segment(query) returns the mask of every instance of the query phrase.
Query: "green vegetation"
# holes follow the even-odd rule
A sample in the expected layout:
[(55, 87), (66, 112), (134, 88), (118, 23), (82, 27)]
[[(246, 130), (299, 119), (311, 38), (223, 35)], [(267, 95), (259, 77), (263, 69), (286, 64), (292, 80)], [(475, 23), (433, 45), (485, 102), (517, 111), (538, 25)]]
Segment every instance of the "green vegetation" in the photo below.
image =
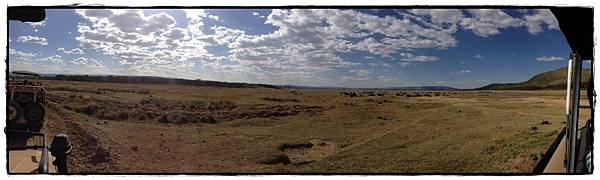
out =
[[(517, 83), (493, 84), (479, 88), (481, 90), (538, 90), (547, 89), (551, 90), (566, 89), (567, 87), (567, 67), (563, 67), (558, 69), (538, 74), (534, 76), (530, 79), (526, 81)], [(583, 90), (587, 88), (591, 73), (591, 69), (582, 69), (582, 77), (581, 81)]]

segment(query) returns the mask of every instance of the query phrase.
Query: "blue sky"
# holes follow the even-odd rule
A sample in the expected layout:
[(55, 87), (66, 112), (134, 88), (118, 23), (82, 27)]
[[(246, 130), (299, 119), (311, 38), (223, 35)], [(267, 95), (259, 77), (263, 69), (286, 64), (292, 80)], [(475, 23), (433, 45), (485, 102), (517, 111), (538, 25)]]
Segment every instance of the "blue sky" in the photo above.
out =
[(38, 23), (9, 22), (9, 70), (27, 70), (43, 73), (145, 75), (238, 82), (318, 86), (381, 87), (435, 85), (463, 88), (472, 88), (498, 82), (517, 82), (526, 80), (535, 74), (565, 66), (570, 49), (554, 17), (548, 10), (540, 9), (365, 9), (239, 9), (200, 9), (170, 10), (151, 9), (141, 10), (63, 9), (49, 9), (45, 21)]

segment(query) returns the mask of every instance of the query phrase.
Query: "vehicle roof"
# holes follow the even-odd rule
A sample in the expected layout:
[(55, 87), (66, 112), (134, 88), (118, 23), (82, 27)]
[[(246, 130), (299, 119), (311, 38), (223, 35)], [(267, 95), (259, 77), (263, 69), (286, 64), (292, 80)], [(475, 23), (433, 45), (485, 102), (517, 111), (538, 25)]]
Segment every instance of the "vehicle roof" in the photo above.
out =
[(564, 35), (567, 40), (569, 45), (573, 51), (578, 52), (581, 56), (583, 60), (593, 60), (593, 48), (594, 44), (593, 39), (593, 19), (594, 15), (593, 12), (593, 8), (587, 7), (555, 7), (550, 9), (558, 21), (561, 31)]
[(39, 77), (41, 76), (37, 73), (29, 71), (14, 71), (11, 73), (15, 75), (19, 75), (32, 76)]

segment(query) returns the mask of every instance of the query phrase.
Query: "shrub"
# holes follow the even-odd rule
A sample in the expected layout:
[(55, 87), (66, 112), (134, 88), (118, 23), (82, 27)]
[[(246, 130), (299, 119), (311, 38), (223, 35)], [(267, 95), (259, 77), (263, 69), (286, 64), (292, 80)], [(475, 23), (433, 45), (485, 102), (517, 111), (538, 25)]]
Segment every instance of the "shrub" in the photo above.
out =
[(164, 101), (162, 99), (147, 97), (145, 98), (143, 98), (140, 102), (140, 104), (145, 105), (149, 105), (153, 104), (155, 105), (160, 104), (161, 101)]
[(172, 110), (174, 111), (169, 111), (167, 112), (159, 118), (159, 122), (164, 123), (173, 123), (180, 124), (193, 123), (197, 123), (200, 118), (199, 116), (193, 113), (185, 111), (177, 110)]
[(76, 108), (76, 111), (80, 113), (83, 113), (89, 115), (93, 115), (97, 112), (100, 107), (94, 103), (91, 103), (85, 106)]
[(146, 113), (140, 113), (138, 117), (138, 120), (144, 120), (148, 119), (146, 115), (144, 114)]
[(216, 119), (212, 116), (208, 115), (209, 116), (205, 116), (201, 117), (200, 122), (204, 123), (208, 123), (213, 124), (217, 123)]
[(284, 153), (275, 151), (276, 152), (269, 152), (265, 153), (259, 162), (263, 164), (270, 164), (268, 165), (277, 164), (281, 164), (279, 163), (286, 165), (291, 163), (289, 157), (285, 154)]
[(266, 98), (261, 98), (262, 100), (271, 101), (289, 102), (299, 102), (299, 100), (298, 99), (288, 98), (278, 98), (264, 97)]
[(129, 113), (125, 111), (121, 110), (116, 117), (117, 120), (125, 120), (129, 119)]
[(113, 120), (128, 120), (130, 116), (129, 112), (125, 110), (106, 109), (101, 109), (95, 115), (95, 117), (102, 119)]
[(208, 102), (207, 109), (212, 110), (222, 110), (222, 109), (226, 110), (235, 109), (236, 107), (235, 103), (234, 103), (230, 101), (213, 101), (209, 103)]
[(306, 142), (308, 141), (304, 142), (300, 142), (286, 143), (282, 143), (278, 145), (277, 149), (280, 151), (285, 151), (287, 149), (297, 149), (312, 148), (313, 146), (314, 145), (310, 142)]
[(206, 103), (202, 101), (198, 100), (194, 100), (190, 101), (187, 103), (189, 108), (195, 109), (205, 107), (206, 105)]

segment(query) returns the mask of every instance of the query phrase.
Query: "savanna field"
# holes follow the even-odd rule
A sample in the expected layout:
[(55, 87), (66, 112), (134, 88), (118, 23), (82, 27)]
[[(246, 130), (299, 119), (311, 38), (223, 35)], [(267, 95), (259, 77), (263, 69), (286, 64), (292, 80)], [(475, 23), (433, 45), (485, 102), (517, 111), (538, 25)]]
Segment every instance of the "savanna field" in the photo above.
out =
[[(43, 81), (48, 93), (45, 130), (49, 138), (58, 133), (67, 133), (75, 144), (75, 149), (69, 160), (69, 170), (75, 173), (133, 173), (156, 172), (195, 173), (259, 173), (263, 172), (290, 173), (445, 173), (530, 172), (565, 125), (565, 90), (513, 91), (357, 91), (253, 88), (230, 88), (160, 84), (137, 84), (59, 81)], [(581, 109), (581, 122), (589, 118), (590, 109)], [(587, 105), (586, 99), (582, 98), (581, 104)]]

